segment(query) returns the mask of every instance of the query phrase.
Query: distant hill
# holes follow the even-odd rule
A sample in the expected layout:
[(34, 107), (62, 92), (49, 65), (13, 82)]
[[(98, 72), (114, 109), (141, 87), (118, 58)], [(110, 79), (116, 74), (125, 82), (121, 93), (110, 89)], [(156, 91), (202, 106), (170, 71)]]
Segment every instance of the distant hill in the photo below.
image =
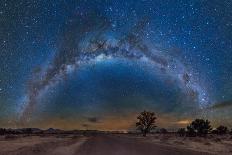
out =
[(44, 130), (37, 128), (22, 128), (14, 129), (8, 128), (10, 129), (0, 128), (0, 135), (9, 134), (94, 134), (111, 133), (124, 133), (120, 131), (108, 131), (92, 130), (64, 130), (51, 128)]
[(59, 133), (63, 132), (63, 130), (50, 128), (49, 129), (42, 131), (45, 133)]

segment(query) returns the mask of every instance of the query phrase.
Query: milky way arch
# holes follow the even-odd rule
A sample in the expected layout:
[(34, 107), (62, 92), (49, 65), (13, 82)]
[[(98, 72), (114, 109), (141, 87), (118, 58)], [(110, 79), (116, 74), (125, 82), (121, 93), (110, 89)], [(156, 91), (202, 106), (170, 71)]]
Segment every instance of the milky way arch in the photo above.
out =
[(65, 30), (59, 39), (58, 50), (50, 64), (45, 68), (36, 70), (33, 74), (33, 78), (28, 83), (27, 96), (27, 100), (20, 115), (21, 122), (24, 123), (29, 120), (32, 112), (37, 104), (37, 101), (41, 93), (65, 79), (66, 75), (72, 72), (80, 67), (80, 65), (95, 61), (116, 58), (121, 58), (129, 60), (138, 60), (145, 61), (158, 68), (163, 72), (176, 80), (187, 96), (189, 96), (198, 103), (201, 108), (208, 104), (210, 102), (206, 92), (193, 78), (190, 72), (186, 68), (181, 61), (163, 51), (156, 48), (152, 43), (148, 43), (144, 37), (144, 30), (149, 20), (145, 18), (141, 20), (131, 27), (131, 28), (127, 33), (118, 35), (107, 18), (94, 12), (74, 16), (65, 26)]

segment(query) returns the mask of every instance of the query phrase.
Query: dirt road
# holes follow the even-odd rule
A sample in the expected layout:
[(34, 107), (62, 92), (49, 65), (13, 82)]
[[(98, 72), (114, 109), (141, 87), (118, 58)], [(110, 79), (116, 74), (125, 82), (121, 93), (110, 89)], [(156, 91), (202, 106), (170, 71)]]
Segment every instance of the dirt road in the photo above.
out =
[(91, 138), (82, 145), (79, 150), (77, 154), (78, 155), (210, 155), (206, 153), (205, 153), (190, 151), (192, 150), (183, 149), (179, 149), (169, 146), (160, 145), (134, 139), (135, 138), (130, 138), (115, 136), (97, 136)]

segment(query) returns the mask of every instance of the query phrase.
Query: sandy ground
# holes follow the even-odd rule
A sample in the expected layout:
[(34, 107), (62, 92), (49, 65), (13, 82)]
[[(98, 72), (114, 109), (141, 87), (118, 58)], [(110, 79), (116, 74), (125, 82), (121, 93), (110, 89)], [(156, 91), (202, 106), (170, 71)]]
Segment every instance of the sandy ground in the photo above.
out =
[(219, 154), (226, 155), (232, 155), (232, 135), (216, 136), (218, 135), (208, 135), (207, 138), (199, 137), (181, 137), (170, 134), (154, 134), (156, 135), (151, 135), (144, 139), (145, 138), (137, 137), (131, 137), (134, 138), (139, 139), (143, 139), (148, 142), (156, 144), (163, 145), (168, 147), (169, 146), (181, 149), (185, 149), (202, 152), (219, 155)]
[(32, 136), (0, 136), (0, 155), (145, 155), (143, 154), (150, 155), (201, 155), (215, 154), (226, 155), (232, 155), (232, 139), (230, 136), (222, 137), (216, 137), (214, 136), (206, 138), (201, 138), (177, 137), (173, 135), (150, 135), (146, 138), (139, 136), (123, 134), (119, 135), (98, 135), (94, 136), (68, 135), (54, 135)]
[(0, 155), (72, 155), (76, 154), (76, 153), (81, 145), (88, 139), (87, 137), (70, 135), (66, 136), (57, 135), (53, 135), (51, 136), (38, 136), (18, 137), (6, 138), (6, 140), (2, 140), (0, 137)]

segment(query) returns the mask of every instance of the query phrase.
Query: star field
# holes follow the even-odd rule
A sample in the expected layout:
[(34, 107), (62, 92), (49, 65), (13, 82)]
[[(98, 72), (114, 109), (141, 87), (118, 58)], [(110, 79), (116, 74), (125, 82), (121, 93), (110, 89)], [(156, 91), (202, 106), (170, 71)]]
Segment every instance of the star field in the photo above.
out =
[[(132, 128), (131, 122), (134, 115), (142, 110), (147, 109), (155, 111), (162, 118), (163, 124), (169, 124), (167, 120), (174, 122), (171, 127), (178, 127), (178, 121), (187, 120), (197, 117), (206, 117), (212, 119), (215, 123), (222, 122), (231, 127), (231, 120), (232, 80), (231, 72), (232, 64), (232, 4), (231, 0), (215, 1), (179, 0), (175, 1), (169, 0), (146, 0), (110, 1), (106, 0), (78, 1), (70, 0), (64, 1), (60, 0), (56, 1), (32, 0), (24, 1), (18, 0), (14, 1), (0, 0), (0, 108), (0, 125), (8, 127), (23, 126), (55, 127), (60, 128), (83, 128), (87, 126), (94, 129), (111, 129), (109, 124), (115, 120), (125, 118), (124, 127), (114, 123), (116, 129)], [(220, 106), (224, 102), (229, 103), (223, 108), (211, 108)], [(63, 122), (76, 122), (76, 125), (70, 125)]]

